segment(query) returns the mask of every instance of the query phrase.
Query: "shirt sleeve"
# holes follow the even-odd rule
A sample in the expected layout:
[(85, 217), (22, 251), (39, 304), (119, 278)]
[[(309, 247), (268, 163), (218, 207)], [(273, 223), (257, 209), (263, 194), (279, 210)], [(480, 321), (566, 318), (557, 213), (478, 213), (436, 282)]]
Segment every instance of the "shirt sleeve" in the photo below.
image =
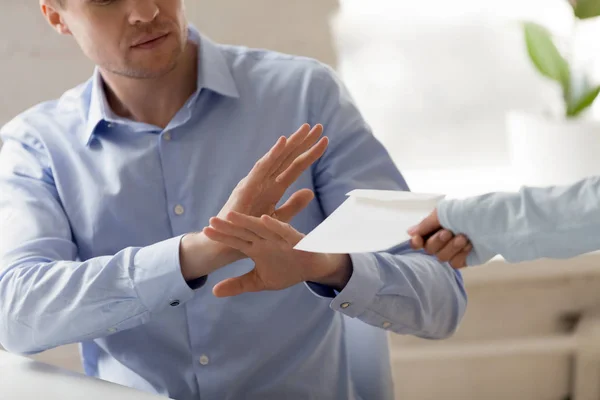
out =
[(473, 244), (474, 249), (467, 259), (468, 266), (484, 264), (496, 255), (501, 255), (509, 262), (519, 262), (543, 258), (568, 258), (600, 249), (600, 177), (592, 177), (570, 185), (542, 188), (524, 187), (515, 193), (491, 193), (470, 198), (443, 200), (438, 207), (438, 216), (443, 227), (457, 233), (462, 233), (469, 237)]
[[(373, 254), (351, 254), (353, 273), (346, 287), (338, 294), (320, 285), (308, 284), (316, 295), (334, 297), (330, 305), (333, 309), (377, 327), (403, 334), (410, 334), (426, 338), (445, 338), (454, 332), (463, 316), (466, 306), (466, 297), (461, 276), (449, 266), (425, 254), (411, 251), (408, 245), (389, 252)], [(408, 190), (406, 183), (382, 144), (375, 138), (353, 102), (345, 87), (327, 66), (314, 79), (321, 90), (312, 120), (313, 123), (323, 123), (331, 144), (326, 153), (315, 166), (313, 172), (317, 197), (326, 216), (331, 214), (345, 199), (348, 192), (354, 189)]]
[(5, 142), (0, 152), (0, 294), (0, 344), (10, 351), (20, 353), (35, 353), (64, 344), (78, 342), (104, 336), (140, 325), (148, 321), (153, 313), (182, 304), (192, 298), (194, 291), (184, 282), (179, 263), (179, 237), (142, 248), (127, 248), (114, 255), (79, 261), (68, 218), (63, 209), (43, 145), (33, 137), (17, 132), (4, 130)]

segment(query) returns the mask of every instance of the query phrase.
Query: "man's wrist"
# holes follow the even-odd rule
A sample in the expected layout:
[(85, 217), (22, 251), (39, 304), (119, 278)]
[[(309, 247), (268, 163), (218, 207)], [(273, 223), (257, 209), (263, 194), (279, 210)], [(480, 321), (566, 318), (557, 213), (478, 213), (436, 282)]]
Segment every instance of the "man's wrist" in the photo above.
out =
[(352, 277), (353, 269), (352, 261), (349, 255), (345, 254), (328, 254), (324, 256), (328, 266), (327, 270), (331, 270), (331, 272), (324, 276), (321, 276), (311, 281), (319, 284), (328, 286), (338, 291), (338, 292), (343, 290)]
[(208, 275), (218, 269), (224, 266), (243, 258), (241, 254), (235, 250), (207, 238), (202, 232), (185, 234), (181, 240), (179, 249), (181, 270), (183, 276), (186, 281), (191, 281)]

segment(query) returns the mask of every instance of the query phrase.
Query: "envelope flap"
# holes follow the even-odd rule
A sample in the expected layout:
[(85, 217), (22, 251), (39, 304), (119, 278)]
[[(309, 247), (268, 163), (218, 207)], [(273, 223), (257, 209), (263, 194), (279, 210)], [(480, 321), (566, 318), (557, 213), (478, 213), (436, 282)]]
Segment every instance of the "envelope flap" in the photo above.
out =
[(402, 203), (417, 204), (421, 203), (425, 205), (435, 204), (446, 196), (446, 195), (425, 193), (416, 193), (405, 191), (381, 190), (376, 190), (358, 189), (347, 193), (347, 196), (351, 197), (374, 200), (389, 202)]

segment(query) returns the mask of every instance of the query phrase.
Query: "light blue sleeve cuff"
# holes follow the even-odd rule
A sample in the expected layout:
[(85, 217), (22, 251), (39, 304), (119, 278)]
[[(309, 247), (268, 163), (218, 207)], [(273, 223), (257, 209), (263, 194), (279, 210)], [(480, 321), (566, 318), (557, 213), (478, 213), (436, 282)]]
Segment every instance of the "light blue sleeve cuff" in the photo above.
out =
[(480, 237), (484, 234), (477, 232), (467, 232), (465, 220), (465, 215), (470, 215), (473, 219), (475, 214), (466, 212), (476, 199), (475, 197), (469, 204), (466, 200), (443, 200), (437, 205), (438, 219), (443, 228), (447, 229), (456, 234), (463, 234), (468, 237), (473, 245), (473, 250), (468, 254), (466, 262), (467, 266), (476, 266), (484, 264), (496, 256), (496, 253), (488, 248), (482, 243)]
[(458, 202), (455, 200), (447, 200), (447, 199), (439, 202), (437, 206), (437, 210), (438, 218), (442, 227), (455, 233), (462, 233), (464, 232), (459, 232), (460, 230), (455, 221), (460, 218), (460, 210), (458, 206)]
[(353, 273), (347, 285), (337, 296), (331, 303), (331, 308), (353, 318), (359, 316), (367, 310), (374, 300), (378, 292), (382, 289), (383, 283), (381, 279), (377, 261), (374, 254), (365, 253), (363, 254), (354, 254), (350, 255), (353, 266)]
[(134, 258), (132, 275), (134, 286), (141, 301), (150, 312), (157, 312), (169, 307), (178, 307), (193, 298), (194, 292), (188, 285), (182, 275), (179, 256), (179, 249), (182, 236), (178, 236), (143, 248), (138, 251)]

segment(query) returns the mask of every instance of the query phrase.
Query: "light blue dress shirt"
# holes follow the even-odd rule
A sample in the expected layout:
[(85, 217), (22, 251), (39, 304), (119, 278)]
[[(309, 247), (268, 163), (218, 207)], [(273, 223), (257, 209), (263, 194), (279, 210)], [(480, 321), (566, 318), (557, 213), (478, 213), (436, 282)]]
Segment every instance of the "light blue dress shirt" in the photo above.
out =
[(302, 187), (314, 190), (317, 198), (291, 222), (300, 232), (309, 233), (345, 200), (345, 194), (355, 188), (408, 189), (384, 148), (373, 136), (345, 90), (330, 69), (310, 59), (211, 43), (192, 28), (190, 39), (199, 44), (198, 89), (164, 129), (118, 117), (109, 109), (98, 72), (87, 82), (65, 93), (59, 100), (43, 103), (18, 116), (0, 131), (5, 143), (0, 155), (0, 344), (12, 352), (33, 353), (69, 343), (80, 342), (86, 374), (181, 400), (204, 399), (393, 399), (385, 330), (428, 338), (445, 338), (454, 332), (465, 310), (466, 300), (460, 275), (429, 256), (405, 250), (392, 253), (351, 255), (355, 271), (346, 288), (338, 294), (324, 287), (301, 284), (279, 292), (264, 292), (223, 299), (213, 297), (211, 288), (221, 280), (248, 272), (254, 265), (247, 259), (211, 273), (204, 286), (193, 291), (181, 276), (178, 253), (181, 235), (202, 229), (221, 208), (236, 185), (280, 135), (288, 135), (304, 123), (323, 123), (331, 144), (326, 154), (294, 184), (285, 197)]
[(500, 255), (510, 262), (520, 262), (543, 258), (565, 259), (600, 249), (600, 177), (592, 177), (569, 185), (542, 188), (524, 187), (517, 193), (491, 193), (470, 198), (446, 200), (439, 203), (438, 214), (442, 226), (458, 233), (463, 233), (469, 237), (473, 244), (473, 249), (466, 262), (470, 266), (483, 264), (495, 256)]

